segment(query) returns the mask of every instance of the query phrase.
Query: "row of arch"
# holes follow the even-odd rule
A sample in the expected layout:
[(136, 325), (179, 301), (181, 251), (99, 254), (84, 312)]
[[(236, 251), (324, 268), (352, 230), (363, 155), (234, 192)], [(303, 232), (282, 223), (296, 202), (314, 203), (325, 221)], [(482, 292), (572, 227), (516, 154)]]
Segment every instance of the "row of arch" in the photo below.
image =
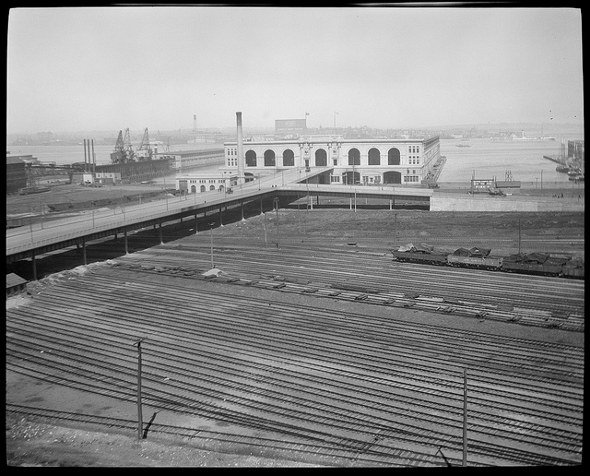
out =
[[(201, 185), (200, 188), (200, 192), (202, 193), (207, 191), (207, 187), (205, 185)], [(195, 185), (191, 185), (191, 193), (196, 193), (197, 189), (197, 186)], [(210, 185), (209, 187), (209, 191), (213, 191), (217, 189), (216, 188), (215, 185)], [(218, 189), (219, 191), (223, 191), (224, 189), (224, 185), (220, 185)]]
[[(327, 150), (320, 148), (315, 151), (314, 166), (327, 166)], [(400, 165), (400, 151), (396, 148), (390, 148), (387, 154), (387, 165)], [(371, 148), (368, 152), (368, 165), (381, 165), (381, 152), (376, 148)], [(272, 167), (276, 166), (276, 153), (271, 149), (264, 151), (263, 162), (265, 167)], [(348, 151), (348, 165), (360, 165), (360, 150), (353, 148)], [(255, 151), (250, 149), (245, 154), (245, 163), (247, 167), (257, 167), (257, 155)], [(294, 166), (295, 156), (293, 150), (287, 149), (282, 153), (283, 162), (283, 166)]]

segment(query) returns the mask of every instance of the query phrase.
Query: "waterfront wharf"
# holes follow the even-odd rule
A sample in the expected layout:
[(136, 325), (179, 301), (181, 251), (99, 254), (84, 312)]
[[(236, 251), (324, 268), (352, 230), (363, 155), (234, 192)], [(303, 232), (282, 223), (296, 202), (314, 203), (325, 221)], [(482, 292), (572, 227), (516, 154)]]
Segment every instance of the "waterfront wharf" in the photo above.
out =
[(564, 157), (560, 155), (559, 156), (549, 155), (543, 155), (543, 158), (547, 159), (556, 163), (560, 165), (562, 165), (566, 166), (567, 164), (567, 159)]

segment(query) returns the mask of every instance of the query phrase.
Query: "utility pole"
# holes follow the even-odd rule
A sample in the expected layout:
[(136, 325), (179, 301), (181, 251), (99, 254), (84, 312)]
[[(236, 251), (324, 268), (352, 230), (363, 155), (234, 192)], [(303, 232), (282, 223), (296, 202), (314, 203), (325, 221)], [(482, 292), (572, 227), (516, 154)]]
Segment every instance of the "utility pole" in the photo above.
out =
[(212, 270), (215, 266), (214, 267), (213, 248), (213, 228), (214, 222), (210, 222), (210, 244), (211, 264), (211, 268)]
[(142, 411), (142, 389), (141, 385), (142, 381), (142, 360), (141, 345), (144, 339), (145, 338), (141, 338), (135, 341), (134, 341), (133, 345), (136, 345), (138, 350), (138, 357), (137, 380), (137, 400), (138, 422), (138, 440), (142, 439), (143, 424)]
[(521, 221), (519, 217), (518, 222), (518, 254), (520, 254), (521, 250)]
[(463, 411), (463, 458), (462, 465), (464, 468), (467, 464), (467, 370), (468, 369), (464, 368), (464, 388)]
[(276, 216), (277, 236), (277, 240), (276, 244), (277, 250), (279, 247), (279, 237), (280, 233), (279, 224), (279, 201), (278, 197), (274, 199), (275, 204)]

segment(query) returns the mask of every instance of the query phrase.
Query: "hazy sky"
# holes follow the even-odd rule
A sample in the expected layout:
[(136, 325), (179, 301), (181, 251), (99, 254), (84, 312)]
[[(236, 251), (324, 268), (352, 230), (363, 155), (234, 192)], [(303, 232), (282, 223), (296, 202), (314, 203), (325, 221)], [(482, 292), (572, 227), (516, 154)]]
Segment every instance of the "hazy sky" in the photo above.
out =
[(138, 7), (66, 8), (12, 9), (9, 14), (7, 60), (7, 133), (133, 129), (167, 130), (193, 128), (193, 113), (197, 113), (197, 128), (235, 126), (235, 111), (242, 111), (244, 127), (274, 127), (274, 119), (308, 118), (309, 127), (340, 125), (398, 128), (493, 122), (583, 122), (583, 93), (581, 11), (571, 8), (489, 9), (467, 8), (336, 8)]

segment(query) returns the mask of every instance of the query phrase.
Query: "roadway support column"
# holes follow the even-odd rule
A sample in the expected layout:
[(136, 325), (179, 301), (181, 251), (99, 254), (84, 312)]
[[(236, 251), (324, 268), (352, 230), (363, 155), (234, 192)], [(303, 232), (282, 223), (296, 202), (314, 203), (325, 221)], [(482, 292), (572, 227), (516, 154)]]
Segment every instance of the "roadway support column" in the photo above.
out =
[(352, 210), (352, 198), (353, 197), (349, 198), (349, 209)]
[(83, 263), (85, 265), (87, 265), (86, 245), (85, 240), (83, 237), (82, 241), (82, 245)]
[(390, 199), (389, 202), (389, 208), (391, 211), (393, 207), (392, 206), (392, 199)]
[(260, 200), (260, 215), (264, 214), (263, 213), (263, 200), (261, 195)]
[(159, 222), (159, 232), (160, 244), (162, 245), (164, 244), (163, 240), (162, 223), (163, 222)]
[(126, 256), (128, 253), (129, 255), (128, 250), (128, 245), (127, 230), (128, 229), (124, 228), (124, 247)]
[(33, 280), (36, 281), (37, 281), (37, 276), (36, 261), (36, 257), (34, 249), (32, 252), (32, 262)]
[(219, 208), (219, 226), (223, 226), (222, 219), (222, 205), (220, 205)]
[(241, 220), (244, 221), (245, 221), (244, 214), (244, 206), (242, 201), (241, 204)]
[(195, 213), (195, 234), (198, 234), (198, 222), (197, 215), (199, 214)]

